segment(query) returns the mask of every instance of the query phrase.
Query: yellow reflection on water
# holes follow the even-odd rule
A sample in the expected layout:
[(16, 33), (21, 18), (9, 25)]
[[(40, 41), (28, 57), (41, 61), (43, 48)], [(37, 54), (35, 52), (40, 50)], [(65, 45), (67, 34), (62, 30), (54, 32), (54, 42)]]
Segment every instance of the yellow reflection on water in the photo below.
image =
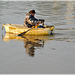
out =
[(68, 24), (73, 24), (73, 21), (72, 21), (74, 18), (73, 12), (74, 8), (73, 5), (74, 7), (74, 2), (72, 1), (67, 1), (66, 4), (66, 9), (67, 9), (65, 17), (67, 25)]
[[(2, 36), (2, 40), (7, 42), (8, 41), (13, 40), (17, 41), (15, 40), (24, 42), (24, 47), (26, 51), (25, 50), (26, 55), (27, 53), (28, 55), (33, 57), (35, 53), (35, 50), (39, 48), (43, 48), (44, 47), (44, 43), (49, 40), (52, 40), (48, 38), (50, 37), (48, 36), (25, 36), (21, 37), (14, 34), (6, 33), (4, 38), (4, 36)], [(52, 37), (54, 36), (53, 34)]]

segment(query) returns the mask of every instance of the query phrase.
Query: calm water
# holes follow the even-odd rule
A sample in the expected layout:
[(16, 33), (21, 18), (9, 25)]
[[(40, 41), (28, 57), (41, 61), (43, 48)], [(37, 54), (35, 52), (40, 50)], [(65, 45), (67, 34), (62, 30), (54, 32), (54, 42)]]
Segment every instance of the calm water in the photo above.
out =
[[(62, 1), (58, 2), (54, 1), (55, 2), (37, 1), (30, 1), (32, 2), (20, 1), (21, 2), (17, 1), (0, 1), (0, 74), (20, 74), (56, 74), (60, 74), (58, 73), (65, 74), (70, 74), (75, 73), (75, 0), (74, 2), (68, 1)], [(5, 34), (5, 30), (3, 29), (2, 31), (2, 24), (12, 23), (15, 24), (23, 24), (25, 15), (30, 9), (35, 9), (37, 13), (35, 14), (36, 18), (45, 19), (45, 25), (54, 25), (55, 27), (55, 31), (54, 35), (50, 36), (26, 36), (25, 38), (17, 37), (11, 34)]]

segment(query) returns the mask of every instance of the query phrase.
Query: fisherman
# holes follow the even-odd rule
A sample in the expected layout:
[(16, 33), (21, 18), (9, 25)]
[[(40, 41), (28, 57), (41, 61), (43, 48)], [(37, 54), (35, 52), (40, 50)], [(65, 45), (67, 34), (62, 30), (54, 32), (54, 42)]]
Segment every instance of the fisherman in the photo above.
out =
[(43, 23), (43, 26), (38, 26), (38, 28), (45, 28), (44, 25), (44, 21), (46, 20), (42, 19), (36, 19), (34, 16), (36, 12), (34, 11), (36, 10), (30, 10), (26, 15), (24, 22), (24, 26), (28, 26), (26, 27), (30, 28), (37, 25), (37, 24), (42, 23)]

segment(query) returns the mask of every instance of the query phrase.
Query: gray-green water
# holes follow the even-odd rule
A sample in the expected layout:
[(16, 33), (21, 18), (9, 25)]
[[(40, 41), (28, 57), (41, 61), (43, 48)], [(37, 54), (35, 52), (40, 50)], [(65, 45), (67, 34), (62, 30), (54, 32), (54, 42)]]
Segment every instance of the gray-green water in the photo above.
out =
[[(75, 72), (75, 1), (53, 1), (55, 2), (47, 1), (29, 1), (31, 2), (23, 1), (0, 1), (0, 74), (35, 74), (60, 74), (74, 74)], [(35, 9), (37, 13), (36, 14), (36, 18), (40, 18), (45, 19), (45, 25), (54, 25), (55, 27), (55, 32), (53, 36), (38, 36), (38, 38), (43, 38), (40, 40), (36, 39), (36, 37), (35, 36), (31, 37), (30, 36), (26, 38), (24, 39), (25, 38), (18, 40), (17, 41), (16, 36), (13, 40), (12, 37), (10, 40), (8, 36), (4, 42), (5, 36), (5, 30), (2, 30), (2, 24), (12, 23), (13, 24), (23, 24), (25, 15), (30, 9)], [(26, 39), (28, 39), (30, 37), (30, 39), (33, 39), (33, 37), (37, 40), (30, 42), (30, 45), (35, 48), (29, 49), (27, 49), (25, 43), (26, 45)], [(35, 41), (39, 41), (40, 42), (35, 42)], [(44, 40), (44, 44), (42, 43)], [(7, 40), (9, 40), (10, 41), (5, 41)]]

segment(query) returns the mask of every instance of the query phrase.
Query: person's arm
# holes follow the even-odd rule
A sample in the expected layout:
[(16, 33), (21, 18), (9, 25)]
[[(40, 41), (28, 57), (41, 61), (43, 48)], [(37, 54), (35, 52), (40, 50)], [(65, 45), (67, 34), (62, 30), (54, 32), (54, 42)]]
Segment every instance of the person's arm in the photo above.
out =
[(39, 23), (39, 22), (43, 23), (45, 21), (42, 19), (37, 19), (33, 16), (31, 14), (29, 18), (33, 26), (34, 25), (35, 25)]
[(39, 22), (42, 23), (44, 22), (44, 19), (36, 19), (34, 16), (30, 15), (29, 17), (29, 21), (31, 25), (35, 25), (39, 23)]
[(40, 22), (41, 20), (42, 24), (45, 20), (43, 19), (39, 19)]
[(44, 26), (44, 21), (46, 20), (42, 19), (39, 19), (39, 22), (40, 20), (43, 26)]

